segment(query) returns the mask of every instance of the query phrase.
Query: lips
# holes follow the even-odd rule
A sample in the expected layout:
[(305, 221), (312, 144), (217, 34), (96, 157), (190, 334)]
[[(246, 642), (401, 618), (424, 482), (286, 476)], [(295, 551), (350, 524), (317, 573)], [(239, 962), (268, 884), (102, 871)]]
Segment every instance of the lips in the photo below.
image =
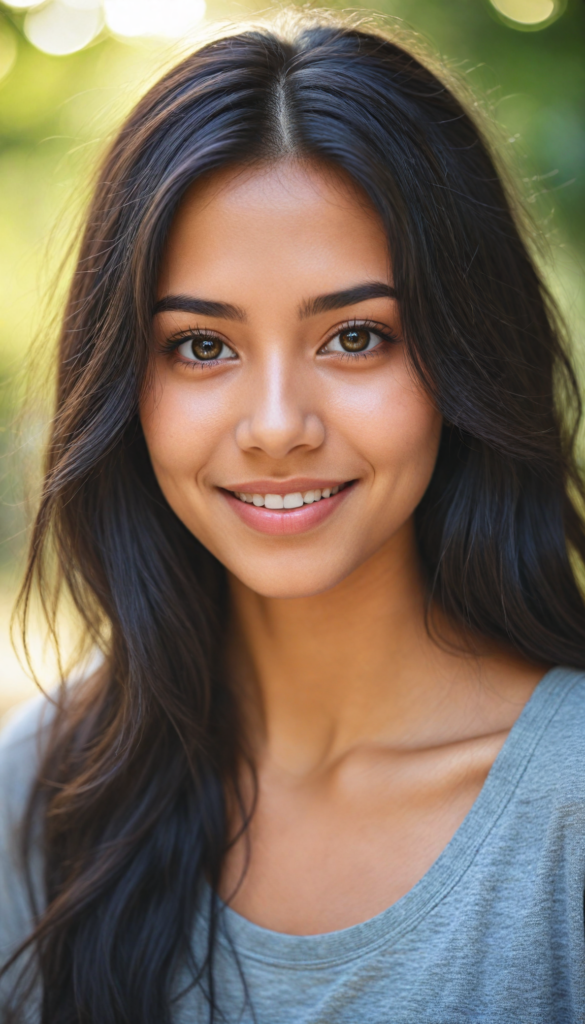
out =
[(320, 524), (339, 507), (353, 488), (355, 481), (341, 484), (315, 480), (312, 487), (306, 485), (310, 481), (298, 480), (275, 486), (274, 481), (257, 481), (222, 492), (233, 511), (249, 526), (259, 532), (275, 535), (291, 535), (304, 532)]

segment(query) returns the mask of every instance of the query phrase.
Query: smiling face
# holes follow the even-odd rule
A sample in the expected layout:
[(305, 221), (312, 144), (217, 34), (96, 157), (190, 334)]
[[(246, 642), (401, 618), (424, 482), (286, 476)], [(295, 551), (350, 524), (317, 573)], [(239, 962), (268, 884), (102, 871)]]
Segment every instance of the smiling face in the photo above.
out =
[(281, 597), (309, 596), (336, 585), (383, 548), (412, 543), (412, 516), (433, 472), (441, 429), (441, 417), (409, 368), (400, 333), (399, 307), (393, 291), (387, 241), (379, 218), (347, 179), (319, 166), (285, 162), (270, 166), (224, 171), (190, 189), (175, 218), (163, 257), (154, 325), (153, 372), (141, 403), (141, 419), (154, 470), (167, 501), (189, 530), (242, 582), (261, 595)]

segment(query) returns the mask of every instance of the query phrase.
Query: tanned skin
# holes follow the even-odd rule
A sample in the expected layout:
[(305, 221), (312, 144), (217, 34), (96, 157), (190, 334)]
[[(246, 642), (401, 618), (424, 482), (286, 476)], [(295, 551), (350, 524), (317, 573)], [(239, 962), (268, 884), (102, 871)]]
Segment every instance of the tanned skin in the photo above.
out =
[[(416, 548), (413, 515), (433, 472), (442, 418), (408, 365), (386, 238), (377, 215), (349, 180), (320, 165), (286, 161), (275, 165), (225, 170), (192, 187), (177, 213), (164, 254), (154, 321), (153, 372), (140, 409), (145, 436), (161, 489), (177, 515), (228, 569), (232, 601), (231, 619), (226, 625), (233, 682), (240, 701), (258, 777), (258, 801), (248, 834), (250, 861), (240, 888), (246, 842), (237, 843), (226, 862), (221, 893), (240, 914), (264, 927), (292, 934), (317, 934), (348, 927), (381, 912), (413, 887), (445, 848), (472, 806), (510, 730), (547, 666), (529, 664), (513, 653), (464, 638), (433, 608), (434, 638), (427, 630), (425, 585)], [(280, 495), (311, 490), (311, 484), (341, 484), (340, 494), (301, 509), (268, 511), (233, 496), (238, 490)], [(358, 331), (369, 331), (365, 350), (347, 353), (341, 346)]]

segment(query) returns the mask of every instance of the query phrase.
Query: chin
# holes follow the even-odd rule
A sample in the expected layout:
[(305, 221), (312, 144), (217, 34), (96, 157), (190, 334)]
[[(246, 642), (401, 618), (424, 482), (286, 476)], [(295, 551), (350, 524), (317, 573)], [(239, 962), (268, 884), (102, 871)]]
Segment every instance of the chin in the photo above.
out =
[(331, 589), (343, 581), (353, 570), (355, 566), (338, 567), (336, 572), (330, 565), (321, 571), (316, 571), (314, 566), (304, 568), (298, 565), (292, 568), (288, 566), (279, 568), (267, 567), (266, 571), (247, 571), (241, 567), (227, 566), (230, 573), (249, 589), (263, 597), (281, 599), (299, 599), (313, 597)]

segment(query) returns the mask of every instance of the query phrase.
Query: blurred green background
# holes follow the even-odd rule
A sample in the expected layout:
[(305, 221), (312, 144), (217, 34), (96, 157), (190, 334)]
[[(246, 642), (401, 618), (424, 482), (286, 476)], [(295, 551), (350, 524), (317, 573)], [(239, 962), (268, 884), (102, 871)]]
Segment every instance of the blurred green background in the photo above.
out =
[[(0, 711), (26, 696), (32, 686), (10, 649), (7, 623), (22, 561), (26, 528), (23, 470), (42, 435), (44, 401), (50, 402), (50, 374), (17, 432), (14, 424), (23, 400), (27, 359), (34, 341), (34, 360), (49, 352), (54, 336), (52, 323), (64, 285), (57, 272), (72, 231), (86, 201), (91, 170), (108, 137), (133, 102), (167, 65), (221, 24), (270, 16), (270, 9), (242, 0), (188, 0), (19, 0), (7, 5), (0, 4)], [(491, 117), (500, 146), (522, 184), (527, 206), (541, 227), (547, 243), (540, 259), (573, 331), (578, 357), (581, 351), (585, 241), (585, 123), (583, 107), (585, 68), (585, 4), (578, 0), (379, 0), (374, 10), (395, 25), (397, 32), (412, 31), (429, 54), (460, 76), (471, 96)], [(48, 661), (40, 676), (49, 681), (52, 669)]]

